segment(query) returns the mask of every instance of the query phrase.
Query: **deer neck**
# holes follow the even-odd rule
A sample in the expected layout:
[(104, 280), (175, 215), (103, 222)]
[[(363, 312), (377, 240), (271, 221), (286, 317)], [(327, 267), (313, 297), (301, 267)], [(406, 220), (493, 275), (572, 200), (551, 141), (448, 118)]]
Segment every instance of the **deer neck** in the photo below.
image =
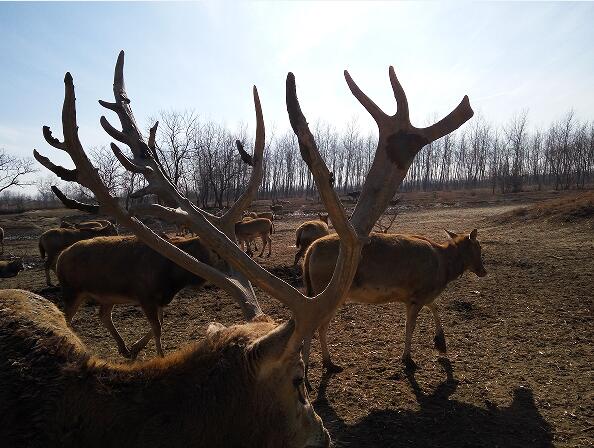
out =
[(446, 272), (446, 284), (460, 277), (464, 272), (466, 268), (464, 262), (461, 251), (457, 245), (453, 242), (449, 242), (444, 248), (443, 251), (445, 260)]

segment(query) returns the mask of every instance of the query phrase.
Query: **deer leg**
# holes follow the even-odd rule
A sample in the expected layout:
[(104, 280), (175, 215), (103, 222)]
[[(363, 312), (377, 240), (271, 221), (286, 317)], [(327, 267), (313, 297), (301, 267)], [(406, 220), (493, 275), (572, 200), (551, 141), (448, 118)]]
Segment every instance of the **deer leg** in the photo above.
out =
[(297, 265), (299, 261), (303, 255), (303, 251), (304, 252), (302, 248), (300, 248), (297, 253), (296, 253), (294, 262), (294, 266), (298, 266)]
[(329, 373), (338, 373), (343, 371), (342, 367), (338, 365), (333, 363), (330, 357), (327, 340), (327, 334), (331, 318), (325, 322), (318, 328), (318, 332), (319, 336), (322, 354), (323, 365)]
[(309, 358), (311, 346), (311, 341), (312, 337), (311, 336), (304, 339), (302, 349), (301, 351), (304, 364), (304, 373), (305, 385), (310, 392), (312, 388), (308, 378)]
[(73, 294), (69, 288), (63, 286), (62, 291), (62, 299), (64, 303), (64, 309), (65, 319), (69, 327), (71, 327), (73, 318), (84, 299), (84, 294)]
[(263, 257), (263, 254), (267, 244), (267, 241), (265, 235), (261, 235), (261, 238), (263, 246), (261, 251), (258, 257)]
[(130, 359), (130, 352), (121, 336), (115, 327), (112, 320), (112, 311), (114, 306), (112, 303), (107, 305), (100, 305), (99, 310), (99, 316), (101, 321), (104, 326), (110, 333), (115, 340), (118, 347), (118, 352), (123, 356)]
[(407, 316), (406, 320), (405, 341), (405, 346), (404, 351), (401, 358), (403, 363), (408, 367), (414, 367), (414, 362), (411, 356), (411, 347), (412, 337), (416, 323), (416, 320), (419, 312), (422, 307), (422, 305), (416, 302), (411, 302), (407, 304)]
[(268, 259), (271, 255), (272, 245), (272, 240), (269, 234), (267, 234), (266, 237), (267, 243), (268, 241), (268, 246), (269, 250), (267, 256)]
[(426, 305), (432, 313), (434, 319), (436, 330), (434, 340), (434, 345), (437, 350), (441, 353), (445, 354), (447, 350), (445, 337), (443, 329), (441, 323), (440, 319), (437, 305), (433, 301), (433, 303)]
[(53, 286), (52, 282), (51, 281), (50, 273), (51, 263), (48, 255), (48, 259), (45, 260), (44, 265), (44, 266), (46, 281), (47, 286)]
[(161, 344), (161, 333), (162, 329), (161, 326), (162, 314), (160, 321), (159, 316), (160, 311), (158, 306), (150, 304), (151, 305), (143, 305), (142, 307), (145, 314), (151, 326), (152, 335), (155, 341), (157, 354), (161, 357), (165, 356), (164, 355)]
[[(153, 336), (153, 332), (151, 328), (141, 339), (140, 339), (134, 343), (130, 349), (132, 359), (135, 359), (140, 351), (146, 346)], [(163, 320), (163, 307), (159, 307), (158, 312), (158, 319), (162, 328)]]

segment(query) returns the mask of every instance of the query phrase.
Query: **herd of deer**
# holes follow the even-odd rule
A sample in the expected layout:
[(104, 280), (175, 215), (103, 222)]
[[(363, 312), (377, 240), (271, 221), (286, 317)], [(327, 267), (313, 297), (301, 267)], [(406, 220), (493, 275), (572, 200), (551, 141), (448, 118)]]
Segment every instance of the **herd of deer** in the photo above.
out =
[[(312, 335), (318, 330), (325, 368), (340, 370), (330, 359), (326, 335), (331, 319), (345, 299), (366, 303), (402, 302), (406, 304), (406, 335), (403, 361), (412, 365), (411, 341), (417, 315), (425, 305), (432, 312), (436, 325), (435, 347), (445, 352), (445, 337), (434, 300), (447, 285), (468, 269), (480, 277), (486, 275), (476, 230), (464, 235), (449, 232), (450, 242), (441, 245), (421, 236), (370, 233), (404, 178), (415, 155), (425, 145), (457, 129), (473, 115), (467, 96), (444, 120), (423, 129), (410, 124), (407, 98), (391, 66), (389, 76), (397, 105), (396, 115), (387, 115), (362, 92), (345, 70), (345, 79), (352, 93), (372, 116), (379, 127), (379, 148), (350, 220), (333, 188), (333, 176), (321, 157), (297, 98), (294, 74), (289, 73), (286, 82), (287, 111), (303, 158), (312, 174), (327, 213), (297, 228), (295, 266), (304, 255), (303, 273), (305, 294), (265, 269), (252, 258), (251, 243), (257, 236), (262, 239), (261, 257), (274, 231), (273, 214), (245, 214), (261, 183), (265, 128), (258, 92), (253, 88), (257, 127), (253, 156), (243, 158), (253, 167), (246, 190), (223, 216), (214, 216), (183, 197), (163, 171), (155, 151), (155, 125), (146, 141), (138, 128), (125, 90), (123, 74), (124, 55), (121, 51), (116, 65), (113, 88), (115, 101), (99, 103), (117, 114), (123, 130), (119, 131), (102, 116), (99, 123), (112, 138), (130, 147), (131, 157), (112, 142), (113, 153), (127, 170), (144, 176), (148, 185), (143, 191), (158, 196), (159, 204), (137, 205), (127, 210), (111, 195), (87, 157), (78, 135), (73, 77), (65, 75), (65, 96), (62, 112), (63, 142), (54, 137), (47, 126), (42, 131), (48, 144), (69, 154), (76, 168), (59, 167), (34, 150), (35, 159), (66, 181), (76, 182), (94, 192), (100, 210), (136, 235), (118, 236), (113, 223), (97, 221), (50, 230), (39, 241), (39, 250), (44, 257), (47, 283), (51, 285), (50, 270), (56, 272), (62, 291), (64, 315), (52, 302), (23, 290), (0, 290), (0, 438), (10, 446), (94, 446), (329, 447), (330, 436), (308, 400), (307, 366)], [(185, 285), (209, 282), (228, 292), (239, 303), (247, 323), (226, 327), (216, 322), (208, 326), (204, 340), (165, 356), (161, 346), (163, 309)], [(106, 362), (91, 354), (70, 327), (80, 303), (91, 297), (99, 304), (99, 318), (117, 342), (119, 354), (134, 359), (152, 337), (159, 357), (148, 361), (122, 364)], [(146, 335), (128, 347), (112, 323), (111, 312), (116, 304), (139, 304), (151, 326)], [(289, 307), (293, 317), (279, 325), (261, 311), (252, 284)], [(136, 218), (140, 215), (157, 217), (191, 230), (197, 237), (169, 237), (157, 234)], [(86, 211), (90, 205), (69, 200), (76, 207)], [(329, 234), (328, 218), (337, 232)]]

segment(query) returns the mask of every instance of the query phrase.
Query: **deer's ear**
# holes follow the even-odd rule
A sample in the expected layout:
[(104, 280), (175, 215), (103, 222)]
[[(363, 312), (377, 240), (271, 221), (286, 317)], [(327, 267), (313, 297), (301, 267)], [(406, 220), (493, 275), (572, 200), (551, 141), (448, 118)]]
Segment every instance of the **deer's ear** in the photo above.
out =
[(450, 231), (446, 229), (444, 229), (444, 230), (448, 236), (452, 239), (456, 238), (458, 235), (454, 232)]
[(477, 234), (477, 229), (473, 229), (469, 236), (469, 239), (472, 240), (476, 240)]
[[(270, 371), (284, 361), (287, 356), (292, 356), (292, 353), (287, 353), (288, 344), (294, 331), (295, 327), (293, 319), (280, 325), (266, 335), (260, 338), (254, 342), (249, 350), (249, 358), (253, 369), (257, 372), (260, 377), (267, 375)], [(297, 351), (293, 354), (298, 356), (300, 352)]]

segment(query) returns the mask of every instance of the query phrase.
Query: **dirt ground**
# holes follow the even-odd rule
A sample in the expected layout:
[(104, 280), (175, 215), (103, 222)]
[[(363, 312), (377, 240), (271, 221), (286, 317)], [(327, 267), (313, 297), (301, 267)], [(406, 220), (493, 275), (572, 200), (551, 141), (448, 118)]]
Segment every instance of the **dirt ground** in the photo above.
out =
[[(397, 304), (375, 306), (351, 304), (342, 307), (330, 327), (329, 338), (332, 359), (346, 369), (338, 375), (322, 375), (318, 341), (313, 344), (310, 377), (314, 389), (311, 398), (338, 447), (594, 447), (594, 328), (593, 324), (594, 286), (594, 226), (591, 218), (569, 222), (550, 220), (520, 221), (495, 219), (523, 202), (537, 202), (545, 196), (531, 194), (510, 203), (466, 196), (467, 201), (432, 206), (402, 207), (391, 231), (421, 234), (441, 241), (445, 240), (444, 228), (460, 232), (478, 228), (488, 276), (481, 279), (468, 272), (447, 287), (439, 300), (448, 347), (447, 357), (441, 357), (433, 348), (434, 323), (428, 311), (420, 315), (413, 342), (413, 356), (419, 368), (413, 373), (402, 368), (399, 359), (404, 343), (404, 306)], [(224, 292), (209, 286), (200, 290), (186, 289), (166, 308), (163, 341), (166, 352), (203, 337), (206, 325), (213, 320), (229, 324), (243, 321), (238, 307)], [(73, 214), (68, 209), (1, 216), (0, 225), (6, 229), (7, 240), (3, 260), (10, 254), (23, 256), (27, 269), (12, 279), (0, 279), (0, 288), (27, 288), (59, 304), (59, 289), (47, 289), (36, 243), (41, 232), (57, 224), (60, 216)], [(291, 266), (295, 251), (294, 230), (304, 217), (286, 214), (277, 223), (277, 231), (273, 238), (273, 256), (262, 261), (266, 267), (294, 284), (301, 284)], [(83, 306), (75, 318), (74, 328), (92, 351), (113, 361), (122, 361), (108, 332), (99, 323), (95, 305)], [(121, 305), (114, 311), (114, 321), (126, 341), (137, 340), (148, 328), (140, 309)], [(282, 320), (288, 314), (280, 304), (259, 292), (259, 298), (264, 311)], [(153, 343), (140, 356), (146, 359), (155, 356)]]

